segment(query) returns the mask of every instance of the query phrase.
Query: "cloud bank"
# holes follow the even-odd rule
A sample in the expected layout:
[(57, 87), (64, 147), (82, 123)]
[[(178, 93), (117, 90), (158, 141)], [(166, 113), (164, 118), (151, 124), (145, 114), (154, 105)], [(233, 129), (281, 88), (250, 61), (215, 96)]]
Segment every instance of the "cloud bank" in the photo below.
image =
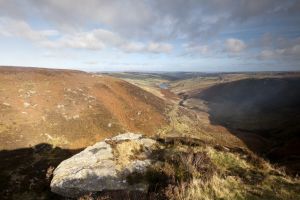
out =
[(0, 0), (0, 39), (11, 38), (19, 38), (30, 42), (33, 46), (43, 49), (48, 52), (64, 49), (68, 50), (94, 52), (120, 52), (124, 54), (139, 54), (143, 56), (167, 56), (171, 59), (177, 57), (191, 59), (231, 57), (230, 63), (242, 58), (250, 59), (257, 63), (265, 63), (270, 60), (278, 60), (283, 65), (295, 65), (299, 59), (300, 23), (300, 1), (294, 0), (283, 1), (279, 0), (209, 0), (129, 0), (125, 1), (117, 0), (29, 0), (25, 1), (11, 0)]

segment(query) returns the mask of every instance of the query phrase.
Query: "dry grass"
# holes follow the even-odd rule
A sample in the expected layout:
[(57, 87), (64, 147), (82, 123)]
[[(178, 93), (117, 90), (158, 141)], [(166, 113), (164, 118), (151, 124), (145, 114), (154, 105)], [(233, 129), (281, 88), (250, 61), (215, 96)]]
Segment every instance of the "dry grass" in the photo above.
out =
[(100, 140), (126, 131), (139, 132), (149, 135), (155, 134), (157, 129), (163, 126), (167, 125), (164, 114), (165, 104), (163, 100), (150, 93), (145, 91), (138, 87), (119, 79), (107, 76), (97, 76), (83, 72), (67, 70), (62, 70), (22, 68), (10, 68), (0, 67), (0, 149), (12, 149), (32, 146), (43, 142), (47, 142), (61, 147), (70, 148), (78, 148), (90, 145)]
[(221, 199), (225, 200), (242, 199), (286, 199), (300, 199), (300, 180), (288, 176), (272, 166), (268, 163), (264, 163), (266, 167), (259, 168), (248, 160), (243, 158), (237, 153), (224, 152), (216, 150), (208, 146), (205, 151), (207, 151), (210, 158), (217, 168), (216, 172), (208, 182), (204, 182), (203, 180), (194, 177), (192, 181), (187, 185), (179, 185), (176, 193), (173, 193), (172, 199), (187, 200), (192, 200), (196, 199), (203, 200), (210, 200)]
[[(140, 143), (135, 141), (125, 141), (116, 145), (114, 149), (114, 156), (118, 159), (116, 160), (117, 164), (116, 168), (120, 171), (122, 171), (122, 169), (132, 162), (133, 158), (134, 157), (139, 156), (140, 152), (142, 151), (142, 147)], [(121, 155), (123, 156), (120, 156)]]
[(300, 179), (290, 177), (281, 171), (265, 161), (256, 158), (251, 152), (234, 149), (228, 149), (220, 150), (220, 148), (214, 148), (209, 145), (201, 145), (191, 146), (186, 143), (166, 143), (166, 148), (153, 154), (160, 162), (150, 167), (146, 174), (138, 174), (128, 177), (130, 182), (135, 183), (141, 181), (146, 181), (150, 184), (149, 199), (195, 200), (223, 200), (248, 199), (252, 200), (267, 199), (300, 199)]

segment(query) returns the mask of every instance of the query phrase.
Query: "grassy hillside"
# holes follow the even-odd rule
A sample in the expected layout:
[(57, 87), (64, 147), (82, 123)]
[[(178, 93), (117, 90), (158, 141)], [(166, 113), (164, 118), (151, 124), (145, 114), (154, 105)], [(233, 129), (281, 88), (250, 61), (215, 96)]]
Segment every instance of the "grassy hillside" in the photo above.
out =
[[(198, 199), (214, 200), (222, 199), (299, 199), (300, 179), (294, 176), (287, 175), (284, 169), (269, 163), (257, 148), (263, 148), (278, 156), (290, 157), (285, 164), (292, 166), (298, 158), (292, 155), (290, 150), (297, 150), (298, 140), (290, 139), (291, 135), (298, 137), (298, 115), (294, 115), (294, 121), (288, 121), (285, 114), (297, 114), (297, 109), (277, 109), (292, 102), (298, 106), (298, 82), (287, 94), (282, 84), (266, 83), (263, 87), (254, 83), (248, 84), (247, 74), (214, 74), (205, 77), (193, 76), (190, 80), (190, 74), (177, 74), (175, 79), (166, 75), (148, 74), (120, 74), (111, 76), (100, 74), (91, 74), (80, 71), (1, 67), (0, 72), (0, 160), (0, 181), (1, 185), (0, 198), (5, 199), (66, 199), (51, 192), (49, 186), (54, 168), (61, 162), (84, 148), (110, 136), (129, 131), (142, 133), (157, 139), (164, 148), (154, 153), (153, 158), (157, 159), (159, 164), (151, 166), (146, 174), (138, 174), (127, 179), (132, 182), (146, 181), (150, 183), (149, 192), (145, 194), (126, 191), (106, 191), (85, 196), (79, 200), (114, 199)], [(268, 118), (269, 114), (257, 116), (254, 111), (260, 104), (242, 107), (236, 105), (248, 105), (248, 103), (241, 103), (243, 99), (254, 102), (256, 92), (265, 87), (261, 94), (277, 101), (272, 104), (270, 100), (257, 102), (266, 102), (263, 111), (281, 110), (275, 115), (276, 123)], [(270, 133), (259, 136), (250, 127), (287, 127), (287, 123), (279, 123), (280, 119), (289, 124), (287, 131), (293, 134), (277, 134), (278, 138), (269, 138)], [(268, 91), (274, 87), (277, 95), (280, 88), (282, 100), (277, 99)], [(240, 88), (239, 80), (246, 82), (249, 88)], [(270, 74), (285, 82), (282, 78), (290, 75)], [(253, 75), (259, 77), (258, 81), (264, 81), (267, 75)], [(168, 88), (161, 88), (160, 83), (167, 83)], [(276, 149), (270, 148), (269, 144), (275, 145)], [(237, 134), (246, 130), (248, 134)], [(282, 140), (285, 145), (275, 142)], [(276, 109), (272, 105), (278, 105)], [(239, 109), (244, 115), (240, 115)]]
[(58, 146), (68, 148), (80, 148), (94, 143), (109, 136), (127, 131), (132, 131), (139, 132), (150, 135), (155, 134), (158, 128), (168, 123), (164, 115), (165, 104), (163, 100), (129, 83), (116, 78), (100, 75), (94, 75), (79, 71), (43, 69), (0, 67), (0, 149), (12, 149), (31, 146), (44, 142)]
[[(286, 175), (283, 171), (279, 170), (254, 154), (242, 148), (227, 148), (217, 145), (208, 145), (204, 143), (196, 143), (191, 140), (182, 140), (180, 142), (175, 140), (175, 143), (169, 145), (167, 149), (164, 153), (162, 166), (153, 170), (160, 176), (166, 176), (169, 184), (163, 191), (165, 196), (169, 199), (192, 200), (197, 199), (201, 200), (218, 199), (228, 200), (237, 199), (249, 199), (253, 200), (257, 199), (299, 199), (300, 185), (300, 180), (296, 178), (292, 178)], [(186, 143), (181, 142), (186, 141)]]
[[(227, 128), (233, 134), (242, 139), (251, 150), (265, 156), (275, 162), (280, 163), (295, 172), (299, 171), (300, 162), (299, 158), (300, 154), (298, 146), (299, 145), (300, 101), (300, 78), (267, 78), (263, 79), (248, 79), (221, 84), (209, 88), (191, 97), (204, 100), (207, 104), (209, 110), (211, 123), (221, 125)], [(259, 141), (260, 145), (254, 141)]]

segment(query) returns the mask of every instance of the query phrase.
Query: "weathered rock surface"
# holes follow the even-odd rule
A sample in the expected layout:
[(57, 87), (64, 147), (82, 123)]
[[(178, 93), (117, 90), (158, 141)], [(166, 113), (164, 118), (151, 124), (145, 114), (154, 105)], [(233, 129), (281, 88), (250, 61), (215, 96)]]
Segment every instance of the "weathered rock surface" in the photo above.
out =
[(147, 191), (147, 183), (142, 183), (131, 185), (126, 180), (127, 176), (132, 173), (145, 171), (149, 165), (153, 162), (149, 157), (150, 153), (159, 146), (156, 141), (148, 138), (144, 138), (141, 134), (125, 133), (104, 141), (96, 143), (95, 145), (88, 147), (83, 151), (64, 161), (55, 169), (51, 183), (51, 191), (67, 197), (76, 197), (86, 193), (107, 190), (130, 190)]

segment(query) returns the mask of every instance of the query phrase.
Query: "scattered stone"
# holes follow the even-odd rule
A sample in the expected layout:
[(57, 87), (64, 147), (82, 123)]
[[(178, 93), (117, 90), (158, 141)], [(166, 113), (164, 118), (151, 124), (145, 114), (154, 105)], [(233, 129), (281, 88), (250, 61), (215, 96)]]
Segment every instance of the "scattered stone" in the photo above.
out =
[(79, 115), (75, 115), (71, 118), (76, 119), (80, 118), (79, 117)]
[(64, 105), (62, 104), (58, 104), (57, 107), (59, 109), (64, 108)]
[(108, 123), (108, 127), (111, 128), (112, 127), (112, 123)]
[(103, 77), (103, 75), (92, 75), (92, 77)]
[(46, 179), (49, 180), (51, 179), (49, 178), (51, 178), (53, 174), (54, 168), (55, 167), (51, 166), (47, 169), (46, 175)]
[(45, 137), (46, 135), (48, 139), (53, 140), (53, 137), (47, 133), (44, 133)]
[(67, 121), (73, 118), (72, 116), (68, 116), (67, 114), (63, 114), (63, 116)]
[(37, 93), (35, 92), (37, 91), (29, 90), (28, 93), (33, 94)]
[(117, 141), (132, 140), (138, 140), (142, 138), (142, 134), (137, 134), (129, 132), (130, 133), (126, 133), (119, 135), (118, 135), (110, 139), (106, 139), (105, 141), (114, 140), (112, 141)]
[(10, 106), (10, 104), (5, 102), (4, 101), (3, 105), (8, 106)]
[(28, 108), (31, 104), (27, 102), (23, 102), (25, 103), (23, 104), (25, 108)]

